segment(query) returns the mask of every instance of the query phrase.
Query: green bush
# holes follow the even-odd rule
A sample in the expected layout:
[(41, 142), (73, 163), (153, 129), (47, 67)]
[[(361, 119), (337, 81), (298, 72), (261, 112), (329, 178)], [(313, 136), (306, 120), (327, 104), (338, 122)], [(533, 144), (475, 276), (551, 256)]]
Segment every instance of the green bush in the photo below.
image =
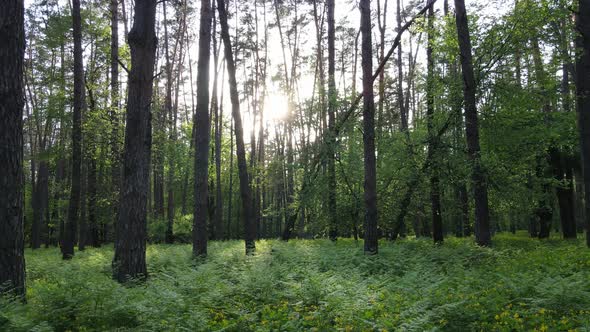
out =
[(243, 241), (213, 242), (209, 244), (209, 257), (195, 261), (191, 259), (191, 245), (149, 245), (147, 251), (149, 278), (146, 283), (132, 286), (121, 286), (110, 278), (111, 246), (78, 252), (72, 261), (62, 261), (58, 249), (42, 249), (27, 252), (27, 304), (21, 304), (0, 298), (0, 331), (298, 331), (303, 330), (386, 331), (398, 330), (417, 331), (431, 330), (454, 331), (490, 330), (495, 331), (533, 330), (541, 331), (584, 330), (590, 329), (590, 254), (581, 241), (540, 241), (521, 235), (498, 234), (493, 248), (481, 248), (473, 245), (473, 239), (448, 238), (442, 246), (434, 246), (429, 239), (406, 239), (393, 243), (381, 242), (379, 255), (370, 257), (363, 254), (361, 242), (345, 239), (333, 243), (327, 240), (258, 241), (256, 256), (244, 256)]

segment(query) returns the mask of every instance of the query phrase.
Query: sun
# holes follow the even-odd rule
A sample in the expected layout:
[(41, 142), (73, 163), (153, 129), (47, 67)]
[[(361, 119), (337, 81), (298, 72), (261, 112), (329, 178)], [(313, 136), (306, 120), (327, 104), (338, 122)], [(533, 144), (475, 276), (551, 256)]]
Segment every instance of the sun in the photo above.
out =
[(288, 100), (286, 96), (282, 94), (276, 93), (272, 93), (266, 97), (264, 105), (264, 118), (271, 120), (282, 120), (286, 118), (288, 114)]

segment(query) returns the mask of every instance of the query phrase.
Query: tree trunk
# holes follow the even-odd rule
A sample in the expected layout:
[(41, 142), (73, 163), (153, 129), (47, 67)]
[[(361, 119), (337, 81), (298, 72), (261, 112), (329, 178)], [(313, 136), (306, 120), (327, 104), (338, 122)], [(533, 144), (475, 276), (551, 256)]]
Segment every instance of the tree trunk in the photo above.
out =
[[(233, 191), (233, 169), (234, 161), (233, 157), (234, 153), (233, 130), (233, 119), (230, 119), (230, 151), (229, 184), (229, 197), (228, 204), (227, 221), (226, 236), (225, 238), (229, 240), (231, 237), (231, 223), (232, 213)], [(220, 104), (220, 113), (223, 114), (223, 98), (220, 98), (221, 103)]]
[[(337, 240), (338, 230), (338, 224), (336, 190), (335, 147), (336, 149), (335, 116), (337, 100), (335, 77), (335, 35), (334, 0), (327, 0), (328, 39), (328, 126), (329, 136), (327, 154), (328, 152), (328, 211), (330, 223), (329, 226), (329, 238), (333, 241)], [(372, 79), (368, 84), (371, 90), (370, 101), (366, 101), (369, 96), (365, 95), (365, 104), (364, 117), (371, 116), (370, 123), (364, 122), (364, 128), (367, 129), (367, 125), (370, 125), (374, 131), (374, 104), (372, 92)], [(363, 73), (368, 67), (370, 79), (372, 75), (372, 59), (367, 63), (367, 59), (363, 58)], [(372, 154), (374, 159), (374, 132), (372, 137), (368, 138), (372, 141), (372, 149), (364, 154), (367, 159), (367, 153)], [(372, 49), (369, 53), (363, 53), (363, 56), (372, 56)], [(365, 149), (370, 148), (365, 142)], [(367, 112), (367, 107), (373, 108)], [(370, 3), (365, 4), (370, 8)], [(368, 31), (370, 35), (370, 27)], [(371, 39), (369, 38), (369, 44)]]
[(72, 7), (73, 29), (74, 51), (74, 95), (73, 118), (72, 143), (72, 178), (70, 194), (70, 199), (67, 218), (64, 231), (65, 232), (62, 247), (62, 253), (63, 259), (71, 259), (74, 254), (74, 246), (76, 229), (79, 218), (81, 179), (82, 154), (81, 147), (82, 135), (81, 120), (83, 111), (85, 107), (84, 75), (83, 62), (80, 5), (80, 0), (72, 0)]
[(585, 208), (586, 242), (588, 247), (590, 247), (590, 152), (590, 55), (590, 0), (579, 0), (578, 13), (576, 17), (576, 27), (579, 34), (576, 40), (576, 47), (578, 50), (576, 66), (576, 95), (577, 101), (578, 123), (580, 134), (580, 147), (582, 159), (582, 167), (584, 182), (584, 192), (586, 200)]
[(33, 222), (31, 228), (31, 248), (36, 249), (40, 248), (42, 240), (42, 231), (44, 226), (48, 221), (46, 218), (46, 214), (48, 207), (48, 186), (49, 168), (47, 160), (40, 160), (35, 186), (35, 190), (33, 192)]
[(98, 228), (96, 204), (97, 200), (97, 165), (96, 156), (90, 156), (87, 163), (88, 164), (87, 173), (87, 188), (88, 210), (88, 219), (86, 236), (85, 243), (91, 246), (95, 247), (99, 247), (100, 245), (98, 234)]
[(247, 167), (243, 133), (242, 122), (240, 111), (239, 97), (237, 88), (236, 73), (227, 20), (227, 15), (223, 0), (217, 0), (219, 16), (221, 27), (221, 36), (223, 40), (227, 67), (230, 92), (230, 97), (232, 105), (232, 116), (234, 120), (235, 128), (235, 134), (237, 149), (238, 167), (240, 183), (240, 189), (244, 219), (245, 233), (245, 242), (246, 254), (252, 254), (255, 250), (256, 226), (251, 207), (252, 197)]
[[(384, 0), (382, 16), (381, 13), (381, 4), (379, 0), (377, 2), (377, 12), (378, 26), (380, 38), (379, 43), (379, 62), (383, 61), (385, 54), (385, 39), (387, 23), (387, 11), (388, 1)], [(379, 99), (377, 117), (377, 122), (376, 135), (379, 140), (382, 136), (382, 134), (384, 123), (384, 112), (385, 90), (385, 72), (381, 71), (379, 75), (379, 83), (378, 87), (379, 95)], [(400, 10), (398, 6), (398, 11)]]
[(481, 160), (479, 138), (478, 118), (476, 104), (476, 88), (472, 60), (472, 49), (464, 0), (455, 0), (456, 16), (456, 22), (464, 87), (465, 122), (466, 126), (467, 147), (472, 169), (472, 174), (471, 174), (475, 205), (476, 242), (480, 245), (487, 246), (491, 244), (491, 238), (489, 220), (489, 214), (487, 184)]
[(432, 5), (428, 11), (428, 30), (427, 53), (427, 72), (426, 105), (428, 137), (428, 153), (432, 155), (431, 159), (432, 164), (430, 168), (430, 195), (431, 205), (432, 227), (432, 235), (435, 243), (443, 243), (443, 230), (441, 210), (439, 173), (438, 152), (438, 140), (434, 132), (434, 60), (433, 56), (434, 30), (434, 13)]
[[(218, 96), (218, 83), (219, 69), (218, 71), (219, 54), (217, 44), (215, 12), (215, 1), (213, 1), (211, 14), (212, 16), (212, 36), (214, 56), (214, 60), (215, 72), (212, 95), (212, 107), (214, 115), (215, 140), (214, 144), (215, 156), (215, 179), (216, 183), (215, 188), (215, 207), (214, 224), (215, 238), (220, 240), (224, 238), (223, 219), (223, 201), (221, 177), (221, 150), (223, 126), (223, 117), (222, 108), (220, 111)], [(222, 69), (225, 70), (224, 65)]]
[(0, 29), (0, 91), (0, 170), (0, 221), (0, 293), (13, 292), (24, 299), (25, 293), (25, 268), (23, 218), (24, 194), (23, 149), (23, 123), (22, 116), (24, 103), (23, 86), (23, 68), (25, 45), (24, 20), (24, 2), (20, 0), (7, 0), (0, 8), (0, 21), (3, 25)]
[[(400, 113), (401, 123), (401, 132), (407, 132), (408, 128), (408, 114), (404, 98), (403, 89), (403, 78), (402, 55), (402, 48), (401, 43), (398, 47), (397, 54), (397, 69), (398, 73), (397, 92), (397, 96)], [(397, 0), (397, 9), (396, 14), (398, 34), (400, 32), (402, 27), (401, 20), (401, 5), (400, 0)]]
[(111, 78), (110, 87), (111, 107), (110, 111), (111, 133), (110, 143), (111, 153), (111, 194), (113, 198), (111, 204), (113, 210), (113, 221), (117, 219), (119, 191), (121, 179), (121, 156), (119, 138), (120, 134), (119, 105), (119, 69), (118, 71), (119, 44), (118, 37), (119, 39), (118, 26), (119, 21), (118, 14), (118, 4), (119, 0), (110, 0), (111, 24), (111, 35), (110, 72)]
[(207, 208), (208, 204), (209, 130), (209, 74), (210, 54), (211, 32), (211, 17), (212, 13), (210, 0), (201, 0), (199, 43), (198, 69), (197, 76), (197, 100), (195, 122), (195, 165), (194, 163), (195, 178), (193, 234), (193, 256), (206, 256), (207, 252)]
[(129, 74), (124, 159), (123, 177), (120, 200), (119, 218), (117, 224), (117, 232), (115, 246), (115, 255), (113, 261), (113, 278), (120, 282), (125, 282), (134, 278), (144, 279), (148, 276), (145, 259), (147, 224), (147, 203), (151, 150), (151, 109), (154, 65), (155, 61), (156, 41), (155, 26), (156, 0), (137, 0), (134, 8), (135, 16), (134, 23), (128, 37), (131, 54), (131, 70)]
[(364, 180), (365, 222), (364, 250), (366, 254), (376, 254), (378, 250), (377, 215), (376, 171), (375, 140), (375, 123), (374, 125), (375, 109), (372, 82), (373, 82), (371, 28), (370, 0), (361, 0), (359, 4), (361, 15), (362, 51), (363, 93), (363, 132), (364, 154)]

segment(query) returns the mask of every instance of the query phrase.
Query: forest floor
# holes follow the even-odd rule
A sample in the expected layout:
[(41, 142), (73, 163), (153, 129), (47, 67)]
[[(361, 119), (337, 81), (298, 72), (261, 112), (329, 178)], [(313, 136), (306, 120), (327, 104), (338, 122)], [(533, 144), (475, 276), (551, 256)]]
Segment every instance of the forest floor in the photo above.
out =
[(257, 255), (249, 257), (244, 256), (243, 241), (212, 242), (209, 246), (209, 257), (195, 262), (191, 258), (191, 245), (149, 245), (147, 251), (149, 279), (145, 284), (122, 286), (111, 280), (112, 246), (78, 252), (72, 261), (63, 262), (57, 248), (27, 251), (27, 305), (0, 301), (0, 331), (128, 331), (214, 331), (292, 331), (307, 330), (388, 331), (397, 330), (420, 331), (437, 329), (451, 331), (495, 330), (499, 331), (526, 330), (546, 331), (569, 330), (589, 331), (590, 327), (590, 252), (581, 241), (545, 240), (529, 239), (525, 233), (496, 235), (492, 249), (473, 246), (473, 239), (448, 238), (442, 246), (434, 246), (429, 239), (405, 239), (395, 243), (381, 242), (379, 256), (364, 256), (361, 242), (341, 238), (335, 244), (327, 240), (296, 240), (285, 243), (277, 240), (257, 241)]

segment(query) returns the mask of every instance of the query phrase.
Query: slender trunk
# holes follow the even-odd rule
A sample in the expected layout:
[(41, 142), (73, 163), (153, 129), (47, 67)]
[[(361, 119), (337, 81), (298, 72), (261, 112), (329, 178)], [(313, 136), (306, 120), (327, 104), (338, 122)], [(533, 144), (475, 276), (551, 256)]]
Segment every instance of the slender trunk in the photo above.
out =
[[(398, 73), (397, 92), (398, 105), (400, 113), (401, 123), (401, 132), (407, 132), (408, 128), (408, 114), (405, 101), (404, 102), (403, 85), (403, 78), (402, 55), (402, 48), (400, 44), (397, 51), (397, 69)], [(400, 0), (397, 0), (397, 6), (396, 15), (398, 33), (402, 27), (401, 20), (401, 5)], [(411, 57), (411, 51), (410, 54)]]
[(464, 97), (467, 147), (472, 169), (472, 184), (474, 196), (475, 206), (476, 241), (479, 245), (486, 246), (491, 244), (487, 185), (480, 154), (478, 119), (476, 103), (476, 88), (472, 62), (472, 50), (469, 30), (468, 26), (464, 0), (455, 0), (456, 16), (456, 21), (464, 88)]
[(219, 16), (221, 28), (221, 34), (224, 45), (225, 55), (228, 74), (230, 93), (230, 97), (232, 105), (232, 115), (235, 125), (235, 135), (237, 148), (238, 166), (241, 196), (245, 230), (245, 242), (246, 254), (252, 254), (255, 250), (256, 226), (251, 207), (252, 199), (250, 184), (248, 174), (241, 116), (240, 111), (239, 97), (237, 88), (236, 73), (227, 20), (227, 14), (225, 9), (223, 0), (217, 0)]
[(439, 173), (438, 160), (438, 140), (435, 135), (434, 130), (434, 61), (432, 48), (434, 41), (434, 15), (433, 6), (428, 9), (428, 30), (427, 53), (427, 86), (426, 93), (428, 138), (428, 153), (432, 155), (432, 164), (430, 168), (430, 195), (431, 205), (432, 227), (432, 235), (435, 243), (443, 243), (443, 230), (441, 210)]
[(82, 154), (81, 148), (82, 134), (82, 114), (85, 107), (84, 76), (83, 62), (80, 5), (80, 0), (72, 0), (72, 6), (73, 28), (74, 50), (74, 96), (73, 119), (72, 142), (72, 179), (70, 195), (69, 209), (64, 231), (65, 231), (62, 249), (63, 259), (71, 259), (74, 254), (74, 247), (76, 228), (79, 218), (78, 214), (80, 206), (80, 193)]
[[(217, 28), (215, 11), (216, 9), (215, 1), (213, 1), (211, 14), (212, 16), (212, 36), (214, 56), (214, 62), (215, 72), (211, 103), (212, 112), (214, 116), (215, 142), (214, 141), (215, 171), (215, 198), (214, 231), (214, 238), (219, 240), (224, 238), (223, 219), (223, 202), (221, 178), (221, 150), (223, 123), (223, 114), (220, 110), (218, 96), (218, 80), (219, 72), (218, 68), (219, 62), (219, 57), (216, 28)], [(224, 65), (221, 70), (225, 70)]]
[[(229, 194), (228, 207), (227, 218), (226, 239), (230, 240), (231, 236), (231, 223), (232, 213), (233, 191), (233, 167), (234, 161), (233, 157), (234, 153), (233, 130), (233, 119), (230, 119), (230, 157), (229, 180)], [(223, 98), (221, 98), (220, 111), (221, 115), (223, 111)]]
[(145, 279), (147, 275), (145, 252), (146, 248), (148, 187), (151, 156), (151, 112), (150, 108), (152, 100), (156, 44), (155, 21), (157, 0), (137, 0), (135, 6), (134, 24), (128, 36), (131, 56), (131, 70), (129, 75), (125, 140), (123, 176), (117, 232), (115, 246), (115, 255), (113, 261), (113, 278), (120, 282), (125, 282), (131, 279)]
[(364, 190), (365, 212), (365, 223), (364, 250), (366, 254), (376, 254), (378, 251), (377, 213), (376, 172), (375, 139), (375, 126), (374, 122), (375, 110), (372, 82), (373, 82), (371, 28), (370, 0), (361, 0), (359, 4), (361, 15), (362, 51), (363, 93), (363, 99), (364, 103), (363, 112), (363, 132), (364, 154)]
[(97, 198), (97, 162), (95, 156), (91, 156), (87, 162), (88, 166), (87, 171), (87, 188), (88, 210), (88, 230), (87, 228), (85, 243), (91, 246), (96, 247), (100, 246), (98, 235), (98, 229), (99, 229), (97, 221), (96, 208)]
[(576, 47), (578, 51), (576, 66), (576, 91), (578, 118), (578, 123), (580, 134), (580, 147), (582, 159), (582, 167), (584, 182), (584, 191), (586, 199), (586, 212), (585, 216), (586, 234), (586, 242), (588, 247), (590, 247), (590, 206), (589, 202), (590, 194), (590, 98), (590, 0), (579, 0), (578, 13), (576, 17), (576, 28), (579, 33), (576, 42)]
[(40, 160), (35, 186), (35, 190), (33, 192), (33, 222), (31, 228), (31, 248), (36, 249), (40, 248), (42, 240), (42, 232), (44, 226), (48, 221), (46, 218), (46, 214), (48, 207), (48, 188), (49, 166), (47, 160)]
[[(334, 0), (327, 0), (328, 35), (328, 96), (329, 100), (328, 111), (328, 128), (329, 134), (328, 149), (328, 211), (330, 223), (329, 224), (329, 238), (334, 242), (337, 238), (338, 232), (337, 221), (338, 223), (336, 196), (336, 185), (335, 152), (336, 145), (335, 122), (335, 116), (337, 100), (335, 78), (335, 35)], [(365, 119), (364, 128), (366, 131), (368, 124), (374, 132), (374, 104), (372, 90), (372, 60), (368, 61), (365, 57), (372, 57), (372, 52), (369, 48), (369, 54), (363, 47), (363, 82), (365, 72), (368, 68), (369, 72), (369, 81), (368, 86), (371, 90), (370, 96), (365, 93), (365, 104), (364, 117), (370, 116), (372, 119)], [(367, 138), (373, 141), (368, 143), (365, 138), (365, 149), (373, 149), (365, 152), (365, 158), (367, 158), (367, 153), (371, 154), (374, 162), (374, 136)], [(368, 44), (371, 44), (370, 29), (364, 32), (369, 34)], [(366, 41), (366, 37), (363, 33), (363, 45)], [(370, 5), (368, 1), (365, 5), (370, 9)], [(367, 107), (372, 107), (373, 109), (367, 111)], [(363, 84), (365, 89), (368, 85)], [(365, 135), (371, 135), (366, 132)], [(370, 147), (366, 144), (372, 144)], [(370, 101), (366, 99), (370, 97)]]
[[(381, 12), (381, 4), (379, 0), (377, 2), (377, 12), (378, 26), (380, 38), (379, 47), (379, 62), (383, 61), (385, 54), (385, 37), (387, 18), (387, 9), (388, 1), (384, 0), (382, 15)], [(376, 134), (378, 139), (382, 138), (382, 134), (384, 122), (384, 114), (385, 88), (385, 72), (381, 71), (379, 75), (379, 85), (378, 83), (379, 99), (377, 117), (377, 123)]]
[(206, 256), (207, 252), (207, 217), (209, 150), (209, 75), (210, 53), (211, 31), (211, 17), (212, 13), (210, 0), (201, 0), (198, 65), (197, 80), (197, 98), (195, 122), (194, 125), (196, 134), (195, 139), (195, 162), (194, 166), (195, 178), (193, 234), (193, 256)]
[(110, 88), (111, 106), (110, 110), (111, 134), (110, 140), (111, 156), (111, 194), (113, 198), (111, 204), (113, 211), (113, 220), (117, 219), (119, 191), (121, 179), (121, 156), (119, 139), (120, 135), (119, 94), (119, 66), (118, 62), (119, 52), (119, 39), (118, 25), (119, 21), (118, 12), (118, 4), (119, 0), (110, 0), (111, 24), (111, 32), (110, 73), (111, 77)]
[[(78, 250), (83, 251), (85, 250), (86, 242), (86, 238), (88, 226), (87, 215), (87, 170), (88, 166), (87, 165), (88, 161), (86, 156), (83, 156), (81, 176), (80, 185), (80, 214), (79, 223), (76, 235), (76, 239), (75, 241), (78, 245)], [(82, 148), (86, 151), (86, 145)]]

